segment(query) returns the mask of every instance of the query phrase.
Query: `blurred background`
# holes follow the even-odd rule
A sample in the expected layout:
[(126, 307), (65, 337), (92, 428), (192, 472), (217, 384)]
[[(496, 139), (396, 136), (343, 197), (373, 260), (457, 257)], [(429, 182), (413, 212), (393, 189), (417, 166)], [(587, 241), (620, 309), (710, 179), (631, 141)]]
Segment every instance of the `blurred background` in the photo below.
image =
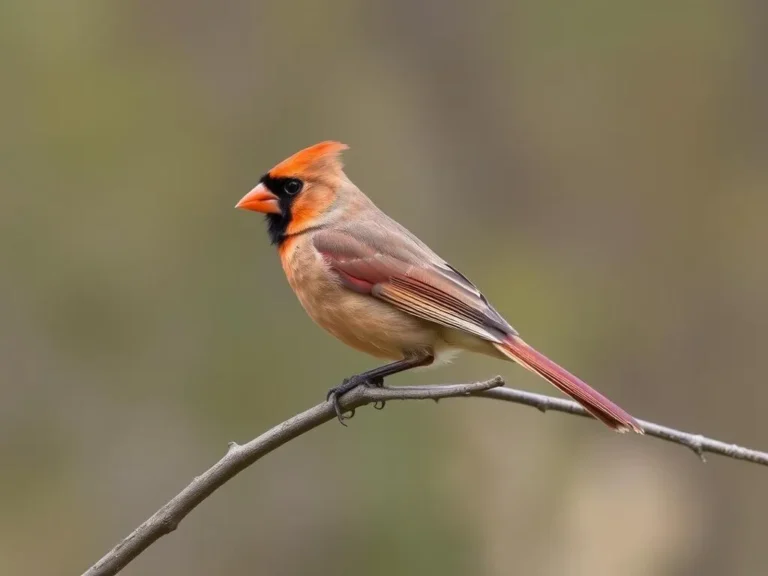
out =
[[(476, 282), (501, 312), (531, 342), (641, 418), (768, 450), (767, 390), (764, 365), (768, 341), (768, 153), (768, 3), (753, 1), (629, 2), (548, 0), (270, 2), (14, 0), (0, 4), (0, 538), (0, 574), (79, 574), (225, 452), (228, 440), (243, 442), (324, 398), (327, 388), (377, 362), (336, 342), (308, 319), (288, 287), (260, 217), (233, 207), (269, 167), (306, 145), (329, 138), (345, 141), (347, 174), (378, 204)], [(648, 438), (616, 436), (594, 422), (480, 399), (391, 404), (382, 412), (362, 408), (347, 429), (331, 423), (285, 446), (234, 479), (125, 570), (124, 574), (591, 575), (765, 575), (768, 499), (764, 469), (712, 456), (704, 466), (688, 450)], [(396, 377), (398, 384), (459, 382), (502, 374), (511, 386), (555, 394), (547, 384), (511, 364), (467, 356), (440, 370)]]

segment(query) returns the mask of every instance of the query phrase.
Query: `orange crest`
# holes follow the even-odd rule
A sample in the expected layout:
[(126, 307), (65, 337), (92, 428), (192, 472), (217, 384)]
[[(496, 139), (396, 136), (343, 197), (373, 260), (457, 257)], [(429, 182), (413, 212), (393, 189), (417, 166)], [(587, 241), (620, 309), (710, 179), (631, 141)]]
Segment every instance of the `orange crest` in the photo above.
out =
[(278, 164), (269, 171), (270, 175), (277, 178), (282, 177), (303, 177), (312, 173), (323, 172), (327, 170), (341, 169), (341, 163), (338, 157), (342, 151), (348, 149), (347, 145), (334, 141), (324, 141), (301, 150)]

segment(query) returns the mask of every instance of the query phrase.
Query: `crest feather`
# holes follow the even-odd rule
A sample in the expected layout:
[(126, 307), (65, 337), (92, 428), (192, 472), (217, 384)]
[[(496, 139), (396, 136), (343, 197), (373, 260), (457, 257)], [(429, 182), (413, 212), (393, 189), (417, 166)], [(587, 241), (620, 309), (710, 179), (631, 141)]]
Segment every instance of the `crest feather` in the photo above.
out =
[(271, 177), (297, 177), (302, 178), (314, 173), (330, 171), (341, 171), (342, 165), (339, 156), (341, 152), (350, 148), (345, 144), (335, 141), (324, 141), (301, 150), (279, 163), (269, 171)]

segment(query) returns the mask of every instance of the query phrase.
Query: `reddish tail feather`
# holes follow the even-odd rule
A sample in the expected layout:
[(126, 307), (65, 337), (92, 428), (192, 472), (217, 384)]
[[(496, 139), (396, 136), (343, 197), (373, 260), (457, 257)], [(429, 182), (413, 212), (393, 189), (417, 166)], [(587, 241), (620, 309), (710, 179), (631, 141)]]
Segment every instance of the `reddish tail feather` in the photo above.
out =
[(642, 435), (644, 430), (635, 419), (620, 407), (533, 348), (517, 336), (510, 336), (502, 343), (496, 345), (505, 355), (529, 370), (541, 376), (580, 404), (592, 415), (616, 431), (623, 432), (631, 430)]

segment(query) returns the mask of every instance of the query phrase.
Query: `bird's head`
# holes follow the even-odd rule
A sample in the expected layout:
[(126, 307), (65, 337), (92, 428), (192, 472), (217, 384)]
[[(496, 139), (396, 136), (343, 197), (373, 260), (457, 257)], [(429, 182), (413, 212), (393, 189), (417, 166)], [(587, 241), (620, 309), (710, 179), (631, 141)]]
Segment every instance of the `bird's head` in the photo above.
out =
[(333, 141), (325, 141), (301, 150), (278, 164), (261, 177), (260, 182), (237, 203), (237, 208), (264, 213), (267, 218), (270, 240), (277, 245), (288, 235), (294, 234), (318, 224), (334, 203), (344, 175), (340, 158), (340, 153), (348, 148), (345, 144)]

